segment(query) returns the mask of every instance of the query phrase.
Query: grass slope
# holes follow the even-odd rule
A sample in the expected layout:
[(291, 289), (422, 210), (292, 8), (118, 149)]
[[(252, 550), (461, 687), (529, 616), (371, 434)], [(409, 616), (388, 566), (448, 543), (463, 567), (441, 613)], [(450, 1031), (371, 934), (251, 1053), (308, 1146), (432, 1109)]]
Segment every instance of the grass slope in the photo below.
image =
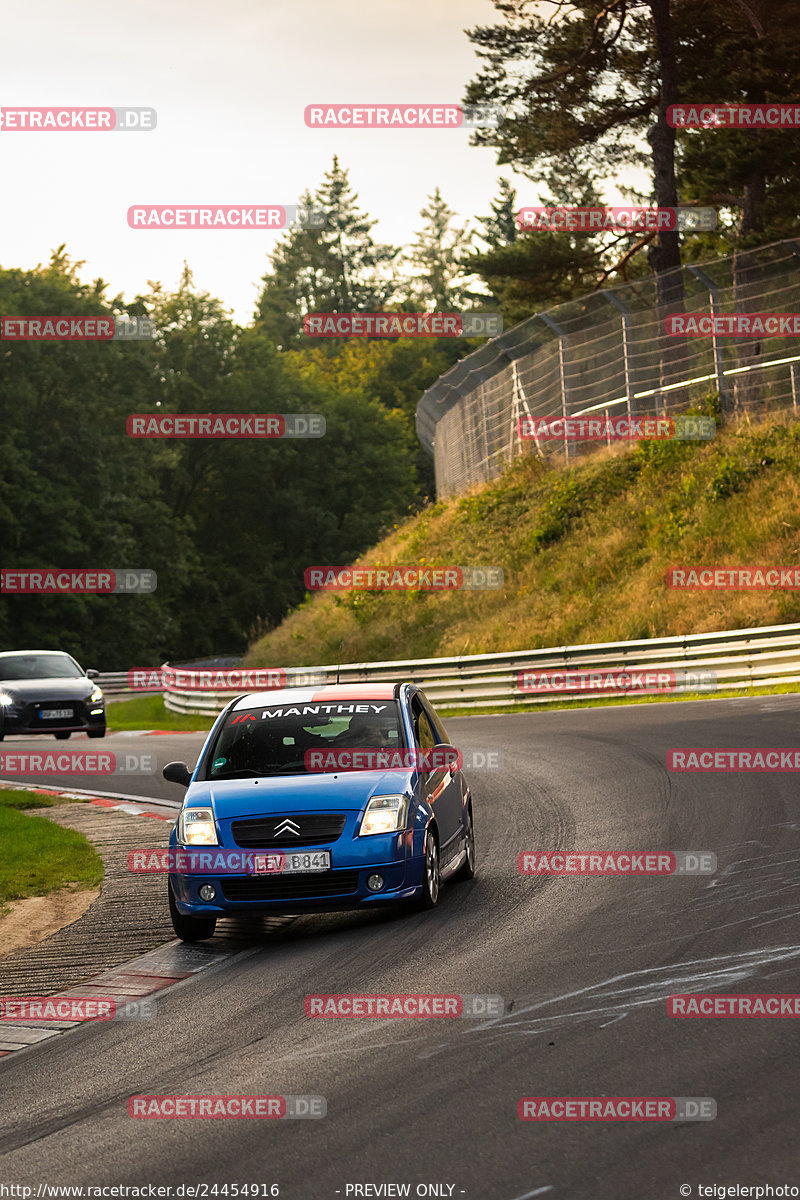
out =
[(651, 442), (602, 449), (569, 466), (524, 456), (498, 480), (450, 501), (439, 501), (399, 526), (359, 561), (371, 565), (496, 565), (505, 571), (505, 587), (496, 591), (327, 593), (309, 596), (282, 624), (250, 647), (248, 666), (310, 665), (456, 655), (663, 636), (800, 621), (800, 594), (784, 591), (694, 593), (669, 590), (664, 577), (670, 565), (797, 565), (800, 558), (800, 423), (784, 416), (727, 426), (709, 443)]

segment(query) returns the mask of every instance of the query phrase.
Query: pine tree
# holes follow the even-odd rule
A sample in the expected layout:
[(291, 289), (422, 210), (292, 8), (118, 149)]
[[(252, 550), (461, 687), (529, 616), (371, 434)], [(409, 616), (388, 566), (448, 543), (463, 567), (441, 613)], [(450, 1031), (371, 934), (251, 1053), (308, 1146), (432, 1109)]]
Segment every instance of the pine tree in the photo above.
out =
[(282, 349), (303, 344), (302, 318), (309, 312), (366, 312), (382, 310), (394, 295), (395, 283), (388, 269), (399, 253), (399, 248), (374, 242), (371, 232), (376, 222), (358, 208), (358, 198), (350, 185), (348, 173), (334, 156), (331, 169), (316, 192), (303, 194), (300, 209), (324, 212), (326, 226), (319, 230), (305, 226), (292, 227), (278, 244), (270, 259), (270, 269), (263, 277), (264, 286), (257, 305), (256, 318), (262, 331)]
[(415, 239), (403, 258), (411, 269), (409, 289), (416, 302), (439, 311), (451, 310), (464, 303), (468, 293), (468, 281), (464, 273), (464, 259), (472, 243), (472, 234), (464, 227), (454, 225), (455, 212), (449, 208), (437, 187), (420, 213), (426, 224), (415, 234)]
[(518, 235), (516, 189), (502, 176), (499, 181), (497, 195), (490, 205), (491, 215), (477, 218), (483, 230), (478, 235), (493, 251), (514, 243)]

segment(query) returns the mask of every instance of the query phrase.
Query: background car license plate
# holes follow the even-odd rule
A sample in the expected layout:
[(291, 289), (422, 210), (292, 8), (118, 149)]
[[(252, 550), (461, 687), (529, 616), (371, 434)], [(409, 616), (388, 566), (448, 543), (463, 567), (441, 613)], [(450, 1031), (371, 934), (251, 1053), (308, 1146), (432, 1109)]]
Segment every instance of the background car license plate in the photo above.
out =
[(266, 873), (305, 873), (331, 870), (331, 856), (329, 851), (319, 851), (302, 853), (287, 853), (283, 855), (284, 861), (282, 869), (277, 865), (282, 854), (277, 853), (254, 856), (253, 865), (253, 872), (257, 874)]
[(40, 719), (61, 719), (71, 717), (73, 716), (73, 709), (71, 708), (62, 709), (44, 710), (40, 711)]

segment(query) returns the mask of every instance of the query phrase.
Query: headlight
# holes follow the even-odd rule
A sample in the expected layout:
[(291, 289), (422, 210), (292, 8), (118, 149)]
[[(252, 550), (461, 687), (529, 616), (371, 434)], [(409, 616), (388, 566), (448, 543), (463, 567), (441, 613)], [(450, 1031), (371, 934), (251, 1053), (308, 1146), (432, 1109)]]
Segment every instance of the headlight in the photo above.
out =
[(103, 700), (103, 695), (102, 691), (99, 687), (95, 686), (92, 691), (89, 698), (89, 703), (97, 703)]
[(399, 830), (404, 827), (408, 803), (408, 797), (401, 795), (385, 795), (373, 797), (369, 802), (359, 832), (359, 836), (391, 833)]
[(12, 706), (14, 703), (14, 697), (8, 693), (0, 690), (0, 706), (5, 707)]
[(216, 831), (213, 810), (209, 808), (187, 808), (182, 811), (178, 825), (178, 841), (184, 845), (217, 845), (218, 841)]

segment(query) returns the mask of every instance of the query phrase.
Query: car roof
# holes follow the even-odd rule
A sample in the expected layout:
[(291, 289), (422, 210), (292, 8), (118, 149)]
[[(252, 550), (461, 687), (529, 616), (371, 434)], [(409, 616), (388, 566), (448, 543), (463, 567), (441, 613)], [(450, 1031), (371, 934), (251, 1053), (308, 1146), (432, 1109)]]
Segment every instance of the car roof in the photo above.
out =
[(330, 703), (350, 701), (394, 700), (397, 684), (380, 682), (373, 684), (357, 684), (327, 685), (320, 687), (289, 688), (249, 693), (235, 701), (234, 710), (269, 705), (288, 705)]
[(0, 655), (7, 656), (45, 655), (63, 655), (72, 656), (69, 652), (62, 650), (49, 650), (30, 649), (11, 651), (0, 650)]

